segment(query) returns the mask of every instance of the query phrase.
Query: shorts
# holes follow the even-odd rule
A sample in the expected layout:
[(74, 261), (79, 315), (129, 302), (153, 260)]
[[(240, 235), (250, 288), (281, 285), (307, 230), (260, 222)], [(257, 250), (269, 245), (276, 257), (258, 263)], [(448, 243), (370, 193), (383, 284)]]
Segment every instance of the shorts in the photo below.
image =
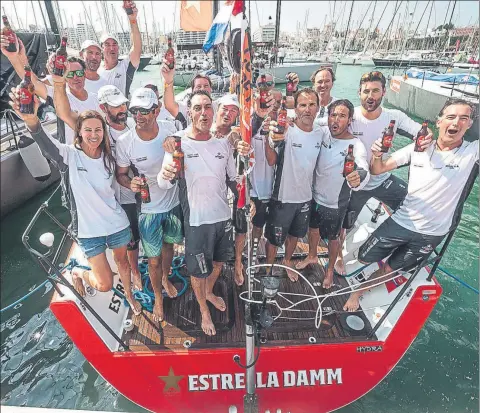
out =
[(407, 184), (399, 178), (392, 175), (379, 186), (379, 187), (369, 190), (352, 191), (348, 207), (343, 224), (343, 228), (350, 229), (353, 227), (361, 211), (369, 199), (373, 197), (389, 206), (394, 212), (401, 205), (407, 193)]
[(129, 251), (138, 249), (138, 245), (140, 240), (140, 235), (138, 225), (138, 217), (137, 206), (134, 202), (130, 204), (122, 204), (121, 206), (124, 210), (127, 216), (130, 223), (130, 227), (132, 232), (132, 237), (130, 242), (127, 247)]
[(107, 248), (116, 249), (128, 245), (131, 240), (132, 235), (130, 227), (128, 227), (111, 235), (87, 238), (78, 238), (78, 244), (83, 252), (87, 258), (91, 258), (96, 256), (106, 251)]
[(309, 221), (310, 217), (311, 201), (300, 203), (283, 203), (276, 201), (271, 201), (268, 209), (268, 213), (266, 221), (265, 234), (265, 238), (273, 245), (279, 247), (283, 245), (288, 234), (289, 235), (295, 237), (301, 238), (305, 236), (308, 230)]
[[(252, 224), (256, 227), (263, 228), (266, 222), (267, 215), (268, 211), (269, 200), (260, 200), (257, 198), (252, 197), (251, 199), (254, 203), (255, 207), (255, 214), (252, 219)], [(235, 232), (239, 234), (247, 234), (247, 223), (245, 213), (237, 213), (237, 199), (234, 199), (233, 207), (232, 212), (232, 220), (234, 223)]]
[(191, 226), (185, 223), (185, 258), (188, 274), (197, 278), (205, 278), (209, 276), (213, 269), (213, 262), (226, 262), (234, 259), (233, 227), (230, 219), (216, 223), (197, 226)]
[(144, 252), (147, 257), (160, 257), (163, 241), (170, 244), (179, 243), (183, 240), (183, 216), (179, 204), (167, 212), (161, 213), (140, 213), (139, 218), (139, 230)]
[(319, 229), (321, 238), (329, 240), (334, 240), (339, 237), (343, 222), (346, 212), (346, 208), (329, 208), (318, 204), (314, 201), (312, 201), (310, 220), (309, 227), (315, 229)]
[(442, 242), (444, 236), (426, 235), (414, 232), (407, 229), (398, 224), (391, 217), (386, 220), (376, 229), (359, 249), (358, 260), (366, 264), (380, 261), (391, 254), (387, 262), (393, 270), (408, 270), (414, 267), (420, 261), (429, 256), (434, 249)]

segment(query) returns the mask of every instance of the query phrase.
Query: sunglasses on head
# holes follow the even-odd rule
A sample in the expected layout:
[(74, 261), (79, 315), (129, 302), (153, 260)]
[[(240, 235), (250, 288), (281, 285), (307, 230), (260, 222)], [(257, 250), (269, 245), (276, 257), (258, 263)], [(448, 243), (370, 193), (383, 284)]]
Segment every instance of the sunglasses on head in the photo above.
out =
[[(267, 87), (269, 87), (274, 85), (274, 82), (272, 81), (266, 81), (264, 82)], [(259, 84), (260, 83), (257, 83), (257, 87)]]
[(147, 115), (150, 114), (153, 110), (153, 108), (149, 109), (141, 108), (131, 108), (130, 110), (129, 108), (130, 113), (135, 116), (136, 115), (139, 113), (143, 115)]
[(79, 70), (71, 71), (66, 75), (66, 78), (74, 78), (75, 74), (78, 77), (83, 77), (84, 75), (84, 70), (82, 69)]
[(371, 77), (384, 78), (384, 76), (382, 72), (378, 71), (371, 71), (373, 72), (364, 73), (366, 74), (362, 75), (362, 79), (370, 78)]

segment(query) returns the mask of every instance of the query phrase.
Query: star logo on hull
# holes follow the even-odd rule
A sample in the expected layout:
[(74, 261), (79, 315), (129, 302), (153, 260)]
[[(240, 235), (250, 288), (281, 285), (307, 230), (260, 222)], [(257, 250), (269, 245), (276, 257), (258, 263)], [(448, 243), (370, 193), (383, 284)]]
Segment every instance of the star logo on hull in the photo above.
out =
[(185, 376), (181, 375), (176, 376), (172, 367), (170, 367), (169, 372), (167, 376), (158, 376), (165, 384), (163, 391), (165, 393), (175, 392), (174, 393), (180, 392), (179, 381)]

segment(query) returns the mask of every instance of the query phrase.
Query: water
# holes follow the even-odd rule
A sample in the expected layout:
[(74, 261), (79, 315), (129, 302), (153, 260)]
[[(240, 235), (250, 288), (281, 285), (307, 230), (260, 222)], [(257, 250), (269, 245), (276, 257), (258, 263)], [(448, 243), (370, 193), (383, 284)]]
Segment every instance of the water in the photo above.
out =
[[(478, 296), (448, 277), (436, 275), (445, 290), (433, 313), (407, 353), (390, 375), (376, 388), (356, 402), (340, 410), (341, 413), (376, 412), (401, 413), (445, 413), (478, 412), (479, 373), (478, 356), (479, 349), (478, 334)], [(0, 338), (1, 342), (1, 404), (22, 406), (134, 412), (144, 412), (144, 410), (127, 400), (102, 379), (74, 346), (48, 308), (52, 293), (51, 287), (45, 287), (16, 309), (12, 309), (1, 314)], [(50, 189), (7, 216), (1, 221), (1, 301), (3, 307), (15, 301), (44, 280), (44, 275), (29, 256), (21, 241), (21, 235), (40, 204), (47, 199), (54, 189)], [(478, 182), (465, 205), (460, 226), (441, 265), (473, 286), (478, 285), (478, 232)], [(358, 105), (358, 81), (365, 68), (339, 66), (333, 96), (350, 98), (354, 105)], [(142, 81), (156, 79), (161, 86), (159, 66), (153, 66), (135, 76), (133, 88), (139, 86)], [(69, 215), (61, 208), (58, 195), (51, 202), (55, 214), (66, 220)], [(406, 145), (407, 139), (400, 137), (396, 140), (396, 148)], [(395, 171), (405, 180), (407, 170)], [(38, 239), (40, 230), (31, 239)]]

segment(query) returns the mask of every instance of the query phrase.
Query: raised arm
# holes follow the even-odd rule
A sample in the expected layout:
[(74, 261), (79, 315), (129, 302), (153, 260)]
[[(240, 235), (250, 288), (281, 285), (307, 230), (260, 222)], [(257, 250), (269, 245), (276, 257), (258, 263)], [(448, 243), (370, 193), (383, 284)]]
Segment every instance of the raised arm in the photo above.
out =
[[(54, 86), (54, 95), (53, 93), (54, 104), (57, 116), (61, 119), (73, 130), (74, 130), (78, 118), (78, 114), (71, 110), (71, 106), (66, 91), (66, 83), (65, 78), (60, 76), (52, 75), (52, 79)], [(65, 72), (68, 73), (68, 66)]]
[(373, 175), (378, 175), (382, 173), (388, 172), (397, 168), (410, 162), (411, 150), (412, 152), (414, 144), (407, 145), (407, 146), (393, 153), (391, 157), (385, 159), (381, 156), (384, 154), (380, 151), (382, 144), (382, 139), (380, 138), (374, 142), (371, 149), (372, 151), (372, 156), (370, 164), (370, 173)]
[(174, 85), (173, 85), (175, 73), (175, 68), (169, 69), (164, 59), (164, 62), (161, 68), (161, 72), (164, 79), (164, 103), (165, 107), (175, 119), (179, 112), (179, 104), (175, 101), (174, 90)]
[(131, 33), (132, 47), (129, 54), (130, 62), (135, 68), (138, 68), (140, 63), (140, 59), (142, 51), (142, 45), (141, 36), (137, 22), (138, 11), (135, 4), (136, 3), (132, 3), (133, 14), (127, 16), (129, 20)]

